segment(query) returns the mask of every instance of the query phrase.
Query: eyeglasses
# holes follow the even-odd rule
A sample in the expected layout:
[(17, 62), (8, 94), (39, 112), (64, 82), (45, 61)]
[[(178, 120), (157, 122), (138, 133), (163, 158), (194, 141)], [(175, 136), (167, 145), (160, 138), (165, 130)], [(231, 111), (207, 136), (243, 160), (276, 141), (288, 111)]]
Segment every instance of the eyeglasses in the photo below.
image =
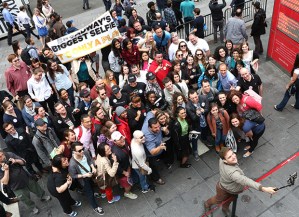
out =
[(20, 58), (13, 60), (13, 62), (17, 62), (21, 60), (18, 59)]
[(198, 56), (202, 56), (204, 54), (200, 53), (195, 54)]
[(79, 153), (80, 153), (84, 151), (84, 146), (83, 148), (77, 151)]
[(180, 47), (186, 47), (186, 45), (180, 45)]

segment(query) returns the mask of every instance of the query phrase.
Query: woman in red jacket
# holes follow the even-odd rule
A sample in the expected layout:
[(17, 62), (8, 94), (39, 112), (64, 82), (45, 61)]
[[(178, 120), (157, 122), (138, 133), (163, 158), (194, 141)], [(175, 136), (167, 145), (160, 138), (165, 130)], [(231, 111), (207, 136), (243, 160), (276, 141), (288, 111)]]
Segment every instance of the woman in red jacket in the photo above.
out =
[(230, 100), (237, 105), (237, 110), (240, 116), (241, 115), (242, 115), (244, 111), (246, 111), (250, 109), (254, 109), (260, 112), (261, 112), (263, 106), (252, 97), (248, 95), (242, 94), (240, 91), (232, 90), (230, 94), (229, 95)]
[(122, 56), (125, 61), (129, 66), (134, 65), (139, 65), (140, 59), (140, 54), (137, 45), (133, 45), (129, 38), (127, 38), (123, 40), (123, 45)]
[(210, 111), (207, 116), (207, 121), (213, 137), (215, 138), (215, 149), (218, 154), (220, 150), (220, 147), (224, 146), (226, 136), (230, 127), (230, 119), (228, 114), (226, 110), (222, 109), (219, 110), (218, 105), (215, 103), (211, 103), (210, 106)]

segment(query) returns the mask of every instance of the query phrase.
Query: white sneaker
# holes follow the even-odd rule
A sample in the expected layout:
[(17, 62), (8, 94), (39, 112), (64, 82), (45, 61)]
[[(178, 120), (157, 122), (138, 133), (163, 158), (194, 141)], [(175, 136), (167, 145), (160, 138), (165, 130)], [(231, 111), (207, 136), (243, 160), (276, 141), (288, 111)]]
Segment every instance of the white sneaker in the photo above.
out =
[(130, 193), (124, 193), (124, 196), (130, 199), (137, 199), (138, 196), (137, 195), (132, 193), (133, 192), (128, 192)]
[(105, 214), (104, 210), (100, 207), (98, 207), (94, 209), (95, 212), (100, 215), (104, 215)]
[(201, 132), (193, 130), (189, 132), (189, 134), (193, 134), (200, 135), (201, 133)]
[(33, 214), (36, 215), (40, 212), (39, 211), (37, 207), (34, 207), (32, 211)]
[(73, 211), (69, 214), (66, 215), (73, 217), (75, 217), (79, 214), (75, 211)]

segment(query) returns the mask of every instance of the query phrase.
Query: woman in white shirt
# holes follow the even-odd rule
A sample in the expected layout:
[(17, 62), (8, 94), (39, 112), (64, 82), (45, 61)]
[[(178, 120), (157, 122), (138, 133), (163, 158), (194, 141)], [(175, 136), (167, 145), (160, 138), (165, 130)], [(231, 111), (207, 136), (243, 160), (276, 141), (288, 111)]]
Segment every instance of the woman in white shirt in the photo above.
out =
[(44, 49), (45, 46), (45, 39), (48, 34), (47, 23), (46, 17), (41, 13), (39, 9), (35, 8), (34, 11), (33, 19), (35, 26), (35, 27), (38, 31), (38, 34), (40, 38), (40, 40)]
[(42, 10), (43, 14), (46, 16), (48, 23), (50, 20), (50, 16), (53, 12), (54, 14), (54, 9), (52, 7), (49, 3), (49, 1), (45, 0), (46, 1), (43, 1)]
[(56, 100), (51, 87), (46, 78), (44, 71), (41, 67), (40, 67), (33, 70), (31, 78), (27, 81), (28, 92), (31, 98), (42, 105), (47, 112), (48, 112), (47, 105), (48, 105), (53, 115), (55, 111), (54, 106)]
[(132, 167), (138, 175), (141, 188), (142, 188), (142, 193), (147, 193), (149, 190), (149, 184), (148, 184), (146, 175), (141, 173), (140, 171), (141, 167), (147, 174), (148, 175), (152, 173), (152, 169), (147, 165), (146, 160), (146, 156), (143, 144), (145, 141), (145, 137), (142, 131), (136, 130), (133, 134), (133, 138), (131, 141), (132, 164)]

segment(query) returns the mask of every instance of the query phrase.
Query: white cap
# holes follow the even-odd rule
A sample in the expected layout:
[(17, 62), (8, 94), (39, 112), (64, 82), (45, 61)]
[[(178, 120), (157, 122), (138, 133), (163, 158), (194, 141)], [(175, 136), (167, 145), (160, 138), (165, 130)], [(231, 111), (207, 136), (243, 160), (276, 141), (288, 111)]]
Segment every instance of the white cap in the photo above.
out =
[(111, 134), (111, 138), (113, 141), (117, 141), (118, 140), (122, 137), (124, 136), (118, 131), (116, 131)]

